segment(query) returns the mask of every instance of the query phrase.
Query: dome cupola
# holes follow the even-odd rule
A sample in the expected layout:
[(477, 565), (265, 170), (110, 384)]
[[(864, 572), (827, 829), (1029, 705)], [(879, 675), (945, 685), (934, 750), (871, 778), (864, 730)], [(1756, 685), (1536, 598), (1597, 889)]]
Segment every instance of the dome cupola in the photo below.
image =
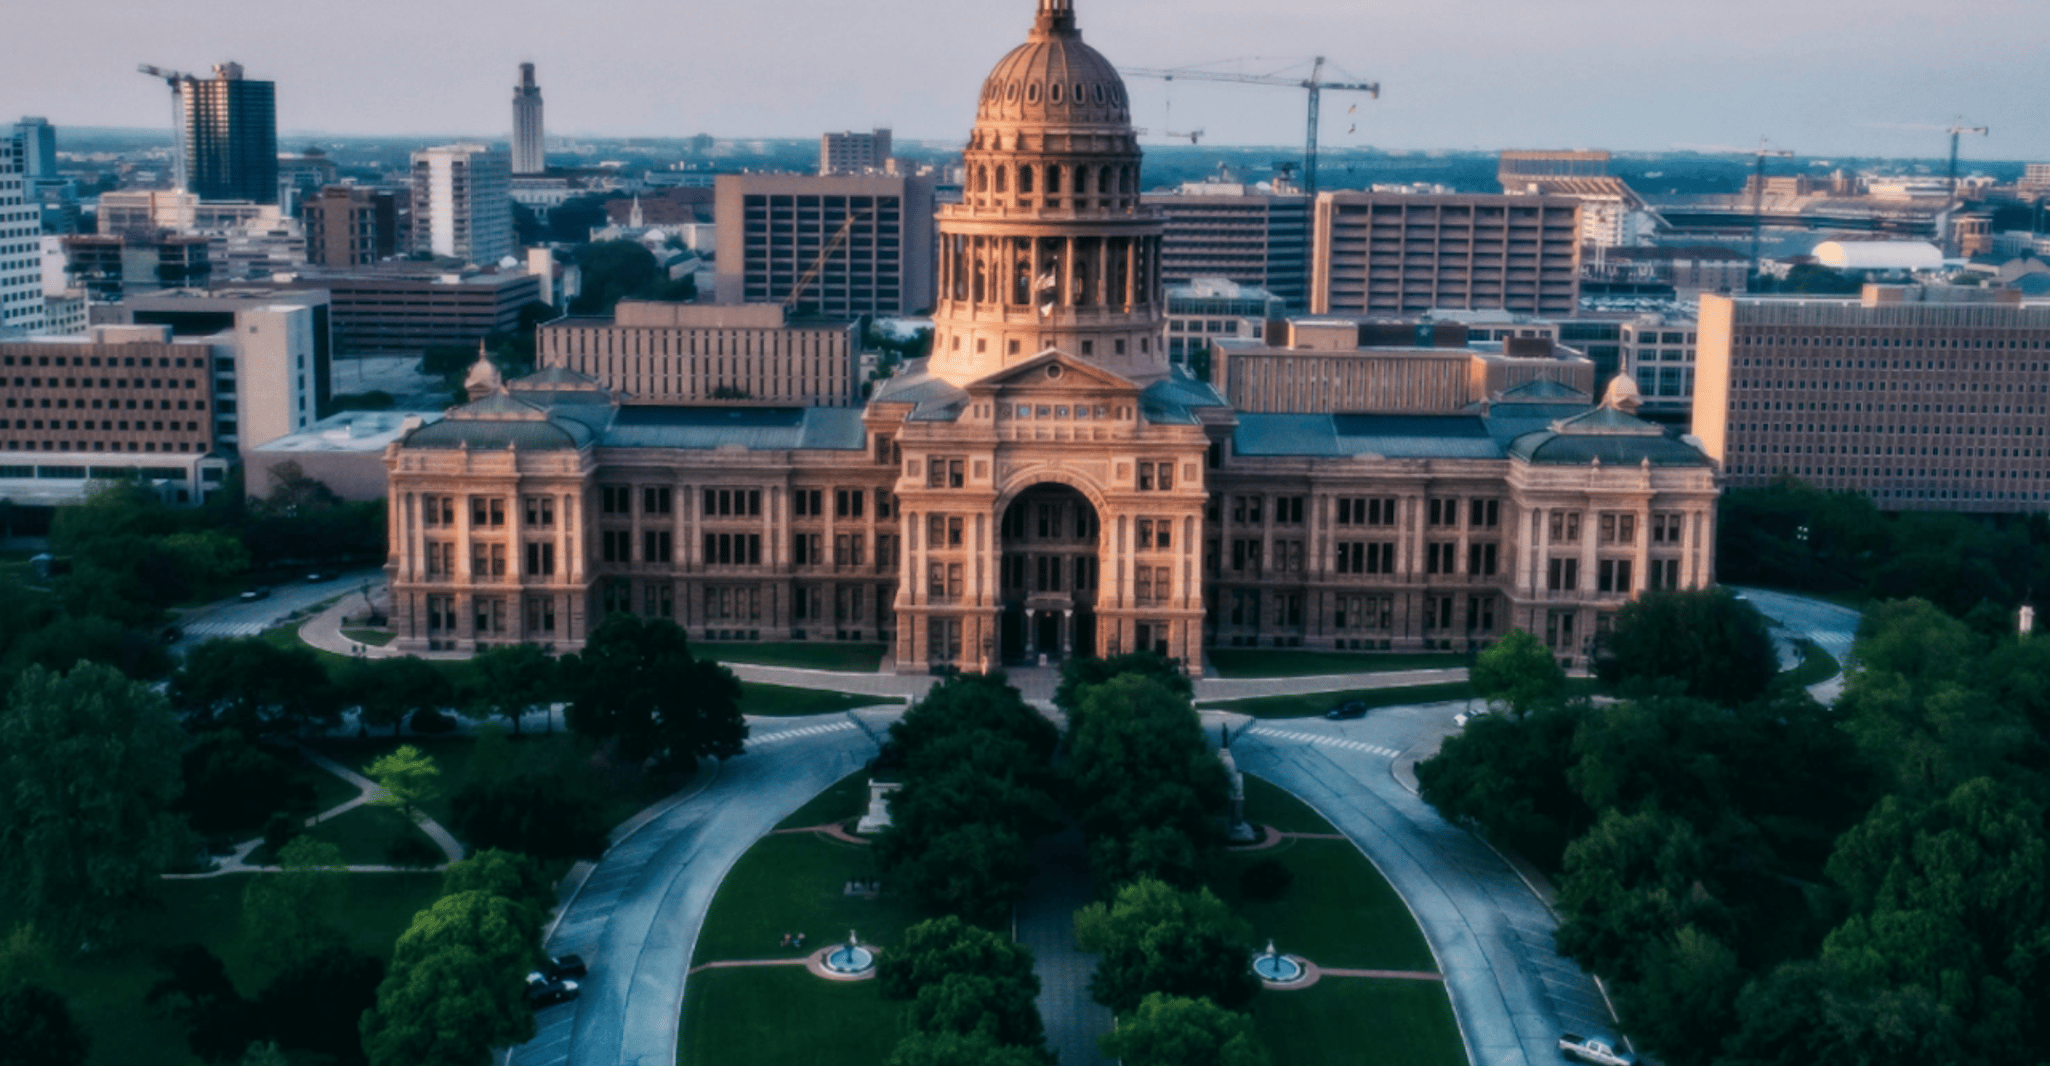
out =
[(1000, 60), (984, 83), (978, 110), (978, 124), (990, 122), (1064, 126), (1130, 126), (1130, 114), (1124, 86), (1112, 63), (1084, 42), (1075, 24), (1073, 0), (1042, 0), (1029, 39)]

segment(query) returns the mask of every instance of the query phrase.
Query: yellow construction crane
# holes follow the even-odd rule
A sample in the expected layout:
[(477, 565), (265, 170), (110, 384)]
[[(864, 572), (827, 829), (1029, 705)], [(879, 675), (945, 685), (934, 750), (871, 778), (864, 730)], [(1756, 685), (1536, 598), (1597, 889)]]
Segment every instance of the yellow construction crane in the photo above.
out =
[(822, 271), (828, 259), (845, 241), (857, 221), (873, 213), (873, 209), (866, 209), (850, 214), (811, 265), (797, 281), (782, 303), (786, 314), (795, 311), (800, 298)]
[(1293, 78), (1284, 76), (1252, 75), (1184, 69), (1120, 68), (1120, 74), (1171, 81), (1192, 80), (1293, 87), (1307, 91), (1307, 129), (1303, 166), (1305, 191), (1314, 198), (1317, 190), (1317, 157), (1321, 95), (1324, 90), (1365, 92), (1379, 99), (1380, 83), (1326, 81), (1321, 77), (1326, 58), (1317, 56), (1308, 78)]

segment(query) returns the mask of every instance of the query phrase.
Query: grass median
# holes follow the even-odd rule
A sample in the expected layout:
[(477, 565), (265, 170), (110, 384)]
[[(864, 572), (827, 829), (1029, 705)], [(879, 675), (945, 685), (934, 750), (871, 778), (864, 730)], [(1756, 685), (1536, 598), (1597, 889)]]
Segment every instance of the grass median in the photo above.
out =
[(1242, 679), (1335, 675), (1406, 670), (1463, 668), (1469, 665), (1468, 657), (1459, 653), (1326, 652), (1284, 649), (1220, 648), (1206, 651), (1208, 662), (1220, 677)]

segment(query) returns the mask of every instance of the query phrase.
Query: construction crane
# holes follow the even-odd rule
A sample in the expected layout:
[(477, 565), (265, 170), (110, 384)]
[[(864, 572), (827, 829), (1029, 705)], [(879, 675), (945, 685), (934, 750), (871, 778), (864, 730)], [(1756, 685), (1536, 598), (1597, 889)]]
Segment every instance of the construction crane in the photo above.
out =
[(873, 213), (873, 209), (866, 209), (849, 215), (804, 274), (800, 276), (782, 303), (786, 313), (795, 312), (801, 297), (822, 271), (827, 261), (846, 240), (856, 222)]
[(1952, 124), (1944, 129), (1950, 138), (1950, 146), (1948, 172), (1948, 187), (1950, 199), (1954, 202), (1957, 198), (1957, 177), (1960, 135), (1970, 133), (1985, 136), (1990, 134), (1990, 128), (1983, 126), (1965, 126), (1960, 123), (1964, 120), (1960, 117), (1953, 120)]
[(183, 190), (187, 183), (184, 123), (184, 113), (182, 103), (182, 82), (197, 80), (193, 75), (180, 71), (168, 70), (147, 64), (138, 64), (138, 71), (148, 76), (162, 79), (171, 90), (173, 151), (173, 186)]
[(1293, 87), (1307, 91), (1307, 129), (1303, 165), (1305, 190), (1313, 198), (1317, 190), (1317, 157), (1321, 95), (1324, 90), (1365, 92), (1378, 99), (1380, 91), (1379, 83), (1326, 81), (1321, 77), (1326, 58), (1317, 56), (1308, 78), (1262, 75), (1252, 75), (1184, 69), (1120, 68), (1120, 73), (1130, 76), (1152, 78), (1168, 81), (1192, 80)]
[(1756, 284), (1760, 271), (1763, 201), (1765, 185), (1764, 176), (1765, 161), (1769, 157), (1791, 157), (1795, 154), (1790, 150), (1774, 148), (1761, 136), (1760, 143), (1756, 148), (1744, 150), (1755, 157), (1753, 184), (1753, 217), (1748, 284)]

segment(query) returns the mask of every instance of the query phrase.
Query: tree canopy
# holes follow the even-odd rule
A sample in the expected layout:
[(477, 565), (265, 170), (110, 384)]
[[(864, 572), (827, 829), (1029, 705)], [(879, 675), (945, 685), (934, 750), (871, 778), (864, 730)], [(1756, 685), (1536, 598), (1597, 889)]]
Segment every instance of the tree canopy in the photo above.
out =
[(364, 1049), (372, 1066), (487, 1066), (492, 1048), (524, 1042), (534, 1036), (535, 1022), (525, 1000), (524, 974), (541, 959), (528, 906), (484, 891), (466, 891), (443, 897), (418, 913), (398, 940), (388, 974), (378, 988), (376, 1005), (362, 1016), (360, 1027)]
[(1254, 1031), (1251, 1018), (1245, 1014), (1227, 1010), (1207, 1000), (1154, 993), (1145, 996), (1128, 1017), (1121, 1017), (1113, 1031), (1099, 1038), (1104, 1052), (1126, 1066), (1268, 1066), (1270, 1058)]
[(1505, 637), (1478, 655), (1470, 672), (1470, 680), (1475, 692), (1492, 703), (1500, 703), (1519, 715), (1527, 714), (1539, 706), (1556, 701), (1565, 693), (1566, 677), (1551, 650), (1524, 629), (1512, 629)]
[(1261, 988), (1249, 965), (1253, 948), (1250, 928), (1207, 888), (1184, 892), (1158, 880), (1142, 879), (1123, 886), (1111, 903), (1095, 902), (1075, 913), (1076, 938), (1082, 949), (1102, 956), (1090, 986), (1092, 998), (1121, 1014), (1133, 1011), (1150, 992), (1204, 999), (1234, 1011), (1246, 1007)]
[(624, 761), (635, 764), (651, 760), (658, 772), (687, 773), (702, 757), (729, 758), (740, 755), (748, 729), (739, 707), (739, 683), (724, 665), (692, 657), (685, 632), (671, 621), (615, 612), (592, 633), (581, 653), (564, 658), (563, 667), (571, 700), (568, 715), (570, 727), (581, 734), (613, 743)]
[(1153, 677), (1129, 673), (1083, 689), (1070, 718), (1063, 774), (1072, 806), (1090, 840), (1090, 860), (1100, 886), (1113, 886), (1142, 877), (1152, 877), (1191, 887), (1200, 880), (1203, 858), (1218, 840), (1217, 817), (1228, 809), (1230, 782), (1187, 696)]
[(193, 731), (228, 728), (252, 737), (293, 734), (315, 726), (330, 727), (339, 721), (340, 701), (325, 668), (310, 647), (281, 648), (258, 637), (210, 640), (190, 650), (183, 666), (172, 678), (167, 695)]
[(1778, 659), (1766, 620), (1754, 607), (1725, 588), (1691, 590), (1652, 590), (1625, 605), (1618, 613), (1597, 666), (1606, 682), (1628, 690), (1652, 690), (1666, 684), (1686, 695), (1733, 705), (1760, 697), (1778, 673)]

